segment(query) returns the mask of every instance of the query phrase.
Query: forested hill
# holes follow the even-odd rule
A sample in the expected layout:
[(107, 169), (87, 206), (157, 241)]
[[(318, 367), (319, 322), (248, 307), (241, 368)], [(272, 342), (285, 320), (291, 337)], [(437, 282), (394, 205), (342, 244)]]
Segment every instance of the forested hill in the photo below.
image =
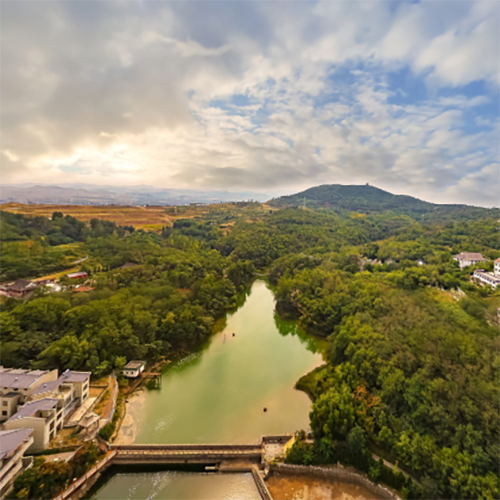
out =
[(473, 219), (488, 216), (488, 213), (499, 209), (490, 209), (454, 204), (436, 204), (423, 201), (407, 195), (396, 195), (370, 185), (342, 185), (334, 184), (314, 187), (293, 195), (284, 196), (271, 200), (270, 204), (277, 207), (296, 207), (305, 205), (309, 208), (317, 208), (321, 207), (367, 213), (368, 212), (381, 212), (390, 211), (415, 217), (432, 218), (437, 217), (441, 219), (459, 216), (463, 218)]

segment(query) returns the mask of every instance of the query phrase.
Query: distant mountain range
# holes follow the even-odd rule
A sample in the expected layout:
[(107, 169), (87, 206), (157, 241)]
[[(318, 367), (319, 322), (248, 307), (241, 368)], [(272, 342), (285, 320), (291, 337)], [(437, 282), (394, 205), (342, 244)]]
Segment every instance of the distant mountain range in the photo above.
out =
[(21, 203), (71, 205), (103, 205), (107, 204), (128, 205), (184, 205), (192, 203), (215, 203), (233, 201), (246, 201), (250, 200), (263, 201), (269, 199), (269, 194), (250, 192), (204, 191), (172, 189), (162, 189), (149, 186), (135, 186), (131, 187), (115, 186), (102, 186), (87, 184), (46, 185), (25, 184), (21, 185), (5, 185), (0, 188), (0, 203), (16, 202)]
[(406, 195), (396, 195), (370, 185), (334, 185), (317, 186), (298, 193), (273, 199), (268, 203), (277, 207), (291, 207), (330, 208), (339, 211), (350, 211), (364, 213), (376, 213), (390, 211), (401, 214), (424, 218), (430, 216), (447, 218), (452, 214), (458, 217), (473, 218), (483, 217), (489, 215), (498, 216), (498, 209), (490, 209), (457, 204), (436, 204), (428, 202)]
[[(192, 203), (202, 203), (206, 204), (223, 202), (252, 200), (262, 202), (270, 199), (269, 195), (254, 192), (206, 191), (156, 188), (148, 185), (132, 186), (103, 186), (87, 184), (40, 185), (28, 184), (7, 185), (0, 187), (0, 203), (12, 202), (30, 204), (83, 205), (186, 205)], [(489, 215), (498, 217), (499, 210), (455, 204), (438, 204), (427, 202), (411, 196), (394, 194), (370, 185), (345, 185), (334, 184), (317, 186), (295, 194), (274, 198), (268, 202), (276, 207), (328, 208), (339, 212), (346, 211), (365, 213), (377, 213), (391, 211), (399, 215), (408, 215), (415, 218), (441, 220), (457, 217), (472, 219), (484, 217)]]

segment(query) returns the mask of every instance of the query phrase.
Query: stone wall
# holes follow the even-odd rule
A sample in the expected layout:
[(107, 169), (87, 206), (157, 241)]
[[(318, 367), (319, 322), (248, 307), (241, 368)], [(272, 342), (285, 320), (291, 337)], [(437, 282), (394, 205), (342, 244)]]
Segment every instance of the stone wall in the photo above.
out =
[(254, 466), (251, 470), (254, 481), (258, 491), (262, 500), (273, 500), (271, 495), (264, 481), (260, 475), (258, 469)]
[(369, 480), (367, 476), (361, 473), (339, 466), (328, 467), (310, 466), (305, 466), (286, 464), (276, 464), (270, 466), (270, 473), (276, 472), (286, 475), (307, 475), (355, 484), (363, 487), (367, 489), (376, 496), (385, 500), (401, 500), (401, 498), (392, 490), (384, 486), (376, 484)]

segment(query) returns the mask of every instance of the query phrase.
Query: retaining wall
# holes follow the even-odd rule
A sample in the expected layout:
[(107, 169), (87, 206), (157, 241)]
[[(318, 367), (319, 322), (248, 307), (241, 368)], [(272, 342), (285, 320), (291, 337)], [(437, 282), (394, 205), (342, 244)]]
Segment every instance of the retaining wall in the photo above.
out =
[(77, 492), (83, 487), (96, 475), (101, 472), (110, 465), (117, 452), (115, 451), (111, 451), (99, 462), (82, 476), (75, 481), (65, 490), (59, 495), (52, 500), (65, 500), (78, 494)]
[(327, 467), (309, 466), (305, 466), (286, 464), (275, 464), (270, 467), (271, 473), (276, 472), (286, 475), (304, 475), (313, 476), (341, 481), (361, 486), (367, 489), (376, 496), (385, 500), (401, 500), (401, 498), (392, 490), (384, 486), (376, 484), (369, 480), (368, 477), (360, 473), (345, 468), (341, 466)]
[(262, 500), (273, 500), (272, 496), (271, 496), (266, 484), (260, 475), (257, 468), (256, 467), (252, 467), (251, 471), (255, 483), (259, 493)]

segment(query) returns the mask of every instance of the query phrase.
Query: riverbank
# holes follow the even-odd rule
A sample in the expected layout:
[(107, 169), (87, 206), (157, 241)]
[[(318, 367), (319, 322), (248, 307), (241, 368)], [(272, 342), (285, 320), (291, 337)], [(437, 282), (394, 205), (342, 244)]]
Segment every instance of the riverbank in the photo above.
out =
[(303, 375), (323, 363), (324, 341), (308, 336), (294, 322), (282, 320), (275, 312), (274, 294), (264, 281), (257, 280), (238, 309), (227, 315), (220, 331), (213, 334), (199, 350), (180, 360), (174, 361), (163, 371), (161, 388), (143, 391), (139, 401), (137, 396), (129, 396), (123, 428), (118, 435), (119, 443), (249, 443), (258, 441), (261, 436), (295, 432), (300, 429), (308, 430), (311, 403), (307, 395), (294, 388), (296, 382)]
[(286, 498), (292, 500), (338, 500), (342, 499), (349, 500), (401, 500), (400, 496), (393, 490), (381, 484), (374, 483), (363, 473), (353, 468), (339, 465), (311, 466), (304, 466), (279, 463), (271, 464), (269, 474), (266, 480), (274, 499)]
[(129, 396), (124, 406), (125, 413), (113, 444), (125, 445), (134, 443), (138, 433), (138, 416), (141, 412), (147, 396), (145, 388), (141, 387)]
[(379, 500), (379, 498), (361, 486), (357, 485), (309, 476), (304, 474), (292, 476), (280, 474), (273, 474), (266, 482), (273, 499), (304, 500)]

